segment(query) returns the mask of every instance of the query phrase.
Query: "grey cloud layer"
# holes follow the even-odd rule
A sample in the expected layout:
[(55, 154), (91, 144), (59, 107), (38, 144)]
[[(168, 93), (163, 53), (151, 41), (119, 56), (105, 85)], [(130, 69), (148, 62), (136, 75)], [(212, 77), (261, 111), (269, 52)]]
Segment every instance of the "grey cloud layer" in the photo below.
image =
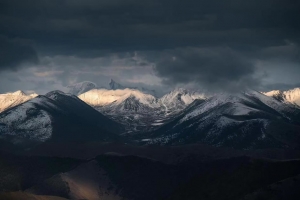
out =
[(0, 70), (9, 69), (15, 70), (19, 67), (24, 63), (31, 63), (36, 64), (38, 61), (38, 59), (36, 51), (28, 44), (26, 42), (19, 39), (15, 39), (13, 40), (1, 35), (0, 36)]
[[(74, 56), (80, 64), (67, 67), (63, 60), (56, 67), (47, 62), (42, 67), (55, 70), (59, 67), (64, 73), (56, 76), (56, 80), (60, 82), (78, 79), (74, 72), (84, 70), (97, 72), (104, 71), (102, 66), (89, 62), (84, 64), (85, 59), (90, 58), (98, 59), (116, 54), (124, 58), (136, 51), (145, 56), (145, 62), (137, 64), (141, 67), (148, 67), (150, 63), (154, 64), (157, 75), (164, 80), (165, 85), (183, 84), (194, 82), (208, 89), (240, 90), (246, 87), (263, 88), (278, 84), (291, 86), (298, 83), (287, 83), (283, 80), (278, 80), (277, 76), (271, 73), (272, 65), (282, 69), (277, 72), (291, 71), (296, 72), (296, 68), (300, 68), (299, 52), (300, 34), (300, 1), (294, 0), (254, 0), (250, 1), (230, 0), (191, 0), (187, 1), (177, 0), (84, 0), (0, 0), (0, 31), (3, 36), (0, 37), (0, 77), (3, 69), (10, 69), (17, 70), (21, 66), (35, 66), (38, 61), (37, 57)], [(111, 71), (111, 75), (122, 80), (122, 74), (126, 74), (127, 78), (141, 79), (143, 73), (139, 72), (139, 76), (128, 75), (136, 73), (136, 68), (130, 72), (125, 65), (121, 73)], [(266, 74), (268, 81), (264, 83), (264, 77), (258, 74)], [(108, 77), (100, 73), (99, 77)], [(89, 75), (81, 75), (88, 79)], [(283, 70), (287, 65), (289, 70)], [(176, 56), (176, 60), (171, 59)]]
[(284, 39), (292, 39), (299, 42), (299, 13), (300, 5), (299, 1), (268, 0), (262, 1), (256, 0), (243, 2), (235, 0), (226, 1), (218, 0), (192, 0), (184, 2), (179, 0), (150, 0), (143, 1), (133, 0), (115, 1), (95, 0), (80, 1), (68, 0), (2, 0), (0, 5), (1, 9), (0, 31), (9, 36), (16, 36), (28, 38), (36, 41), (44, 50), (53, 51), (60, 53), (85, 54), (83, 51), (105, 49), (112, 51), (149, 50), (158, 50), (180, 46), (203, 45), (231, 45), (241, 49), (262, 46), (282, 44)]

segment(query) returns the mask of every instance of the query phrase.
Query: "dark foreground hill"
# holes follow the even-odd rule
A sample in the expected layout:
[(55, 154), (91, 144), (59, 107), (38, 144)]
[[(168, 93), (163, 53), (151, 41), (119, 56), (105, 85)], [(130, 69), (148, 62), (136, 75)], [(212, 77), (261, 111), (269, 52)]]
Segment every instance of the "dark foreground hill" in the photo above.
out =
[[(3, 174), (11, 178), (1, 179), (0, 190), (1, 188), (0, 198), (9, 196), (12, 199), (25, 199), (29, 196), (33, 196), (36, 200), (46, 196), (44, 199), (62, 198), (71, 199), (130, 199), (134, 200), (161, 199), (232, 199), (254, 199), (258, 196), (271, 197), (266, 199), (270, 199), (275, 194), (278, 198), (286, 196), (290, 199), (296, 199), (299, 195), (300, 191), (295, 189), (299, 184), (300, 164), (299, 160), (282, 161), (259, 159), (243, 156), (199, 162), (192, 159), (186, 159), (179, 163), (175, 164), (168, 164), (155, 160), (137, 156), (125, 156), (114, 153), (109, 153), (98, 156), (91, 160), (84, 161), (64, 158), (34, 157), (30, 158), (26, 157), (2, 156), (1, 159), (2, 163), (1, 169)], [(269, 194), (267, 188), (273, 188), (277, 188), (275, 193)]]

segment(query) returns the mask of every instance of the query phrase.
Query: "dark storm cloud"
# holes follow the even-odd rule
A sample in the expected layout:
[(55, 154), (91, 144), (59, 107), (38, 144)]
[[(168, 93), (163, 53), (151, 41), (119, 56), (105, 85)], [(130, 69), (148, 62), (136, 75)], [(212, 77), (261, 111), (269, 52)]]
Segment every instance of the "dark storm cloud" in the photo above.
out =
[(193, 48), (183, 48), (172, 50), (168, 50), (161, 54), (161, 59), (157, 63), (155, 67), (159, 76), (160, 76), (164, 79), (166, 83), (186, 83), (193, 82), (198, 84), (207, 89), (213, 90), (224, 89), (234, 91), (248, 87), (251, 88), (255, 87), (260, 83), (254, 78), (255, 68), (250, 59), (228, 47), (204, 48)]
[(295, 88), (299, 88), (300, 86), (300, 81), (299, 83), (291, 84), (281, 83), (277, 83), (266, 85), (264, 85), (264, 89), (261, 91), (266, 92), (274, 90), (289, 90)]
[(262, 59), (268, 59), (280, 61), (286, 61), (291, 62), (300, 63), (300, 48), (297, 44), (287, 41), (285, 45), (275, 46), (273, 46), (262, 49), (258, 55)]
[(21, 64), (26, 63), (37, 63), (38, 61), (37, 54), (35, 50), (28, 44), (20, 39), (16, 39), (12, 40), (4, 36), (0, 35), (0, 70), (8, 69), (12, 70), (16, 70), (17, 68), (21, 67)]
[[(300, 22), (300, 0), (254, 0), (250, 1), (230, 0), (192, 0), (186, 1), (176, 0), (38, 0), (0, 0), (0, 31), (3, 36), (14, 42), (16, 38), (33, 41), (40, 56), (74, 56), (78, 58), (96, 58), (108, 56), (112, 54), (127, 55), (126, 53), (138, 51), (155, 64), (157, 73), (166, 83), (184, 83), (195, 82), (209, 88), (234, 89), (259, 86), (262, 81), (260, 76), (256, 76), (257, 69), (255, 61), (261, 60), (265, 62), (271, 61), (280, 67), (278, 63), (289, 62), (290, 69), (299, 67)], [(16, 55), (5, 53), (2, 68), (9, 66), (15, 69), (25, 61), (34, 61), (36, 55), (31, 45), (18, 45), (13, 43), (18, 51), (19, 56), (11, 58)], [(71, 67), (65, 68), (60, 64), (60, 68), (68, 77)], [(78, 70), (84, 67), (74, 64), (73, 69)], [(169, 59), (174, 55), (178, 57), (176, 62)], [(271, 69), (262, 67), (258, 70), (265, 71)], [(147, 67), (147, 62), (143, 65)]]
[(151, 50), (159, 50), (167, 48), (175, 48), (180, 46), (203, 45), (209, 46), (214, 45), (231, 45), (237, 48), (252, 48), (256, 46), (264, 46), (278, 44), (282, 44), (284, 39), (290, 39), (299, 40), (299, 1), (293, 1), (270, 0), (262, 1), (256, 0), (244, 2), (236, 0), (227, 1), (215, 0), (208, 1), (200, 0), (192, 0), (184, 2), (180, 0), (153, 0), (149, 1), (127, 0), (122, 1), (118, 0), (108, 1), (100, 0), (89, 0), (85, 1), (73, 0), (27, 0), (23, 1), (13, 0), (1, 0), (1, 10), (0, 29), (4, 34), (34, 39), (46, 51), (55, 51), (51, 53), (88, 55), (87, 51), (106, 49), (110, 51)]

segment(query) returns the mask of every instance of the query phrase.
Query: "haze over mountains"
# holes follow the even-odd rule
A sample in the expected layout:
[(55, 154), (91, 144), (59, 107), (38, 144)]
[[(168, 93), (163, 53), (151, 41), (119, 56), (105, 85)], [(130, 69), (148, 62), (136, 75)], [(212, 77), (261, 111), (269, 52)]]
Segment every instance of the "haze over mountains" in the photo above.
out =
[(86, 92), (90, 90), (98, 88), (96, 87), (98, 86), (94, 83), (88, 81), (84, 81), (84, 82), (77, 83), (72, 85), (67, 86), (66, 88), (66, 92), (76, 96)]
[(98, 87), (97, 84), (94, 83), (89, 81), (85, 81), (78, 83), (73, 84), (68, 86), (64, 89), (65, 92), (70, 93), (77, 96), (90, 90), (95, 89), (104, 89), (115, 90), (120, 89), (120, 90), (128, 88), (129, 89), (133, 89), (138, 90), (144, 93), (154, 95), (152, 96), (157, 96), (156, 91), (152, 89), (148, 89), (144, 87), (140, 86), (133, 86), (135, 87), (129, 86), (124, 86), (121, 84), (111, 79), (108, 85), (108, 87)]

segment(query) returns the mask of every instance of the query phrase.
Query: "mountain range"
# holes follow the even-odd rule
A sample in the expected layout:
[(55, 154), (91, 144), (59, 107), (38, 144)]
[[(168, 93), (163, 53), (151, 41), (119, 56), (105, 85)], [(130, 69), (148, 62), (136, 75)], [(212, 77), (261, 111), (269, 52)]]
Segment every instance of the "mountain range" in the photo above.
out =
[(282, 103), (272, 98), (266, 96), (261, 93), (254, 91), (241, 93), (234, 95), (220, 94), (212, 97), (204, 101), (196, 101), (191, 104), (185, 109), (172, 121), (163, 125), (163, 126), (149, 134), (149, 139), (143, 139), (151, 144), (170, 144), (174, 145), (191, 143), (202, 142), (218, 146), (225, 146), (246, 149), (273, 148), (282, 148), (286, 147), (299, 148), (300, 140), (300, 111), (299, 107), (289, 104)]
[[(52, 141), (56, 136), (68, 137), (65, 133), (72, 132), (72, 139), (87, 138), (104, 141), (127, 140), (144, 145), (177, 145), (199, 143), (204, 143), (216, 146), (223, 146), (244, 149), (273, 148), (298, 148), (300, 140), (300, 109), (299, 105), (300, 89), (295, 89), (287, 91), (272, 91), (264, 93), (250, 90), (234, 94), (221, 94), (210, 95), (197, 91), (178, 88), (158, 98), (135, 88), (125, 88), (120, 84), (112, 80), (109, 84), (111, 89), (98, 89), (96, 84), (86, 81), (68, 87), (70, 93), (64, 93), (56, 90), (45, 95), (27, 95), (20, 91), (1, 95), (0, 97), (5, 103), (1, 104), (0, 123), (0, 137), (15, 144), (24, 143)], [(88, 137), (83, 135), (82, 130), (88, 130)]]
[(92, 90), (78, 96), (80, 99), (92, 106), (100, 112), (125, 125), (129, 133), (135, 132), (136, 133), (142, 131), (148, 130), (148, 131), (153, 129), (167, 121), (176, 115), (187, 106), (196, 99), (204, 99), (206, 95), (179, 88), (169, 93), (160, 98), (157, 98), (149, 94), (144, 93), (138, 90), (126, 88), (127, 89), (108, 90), (104, 89)]

